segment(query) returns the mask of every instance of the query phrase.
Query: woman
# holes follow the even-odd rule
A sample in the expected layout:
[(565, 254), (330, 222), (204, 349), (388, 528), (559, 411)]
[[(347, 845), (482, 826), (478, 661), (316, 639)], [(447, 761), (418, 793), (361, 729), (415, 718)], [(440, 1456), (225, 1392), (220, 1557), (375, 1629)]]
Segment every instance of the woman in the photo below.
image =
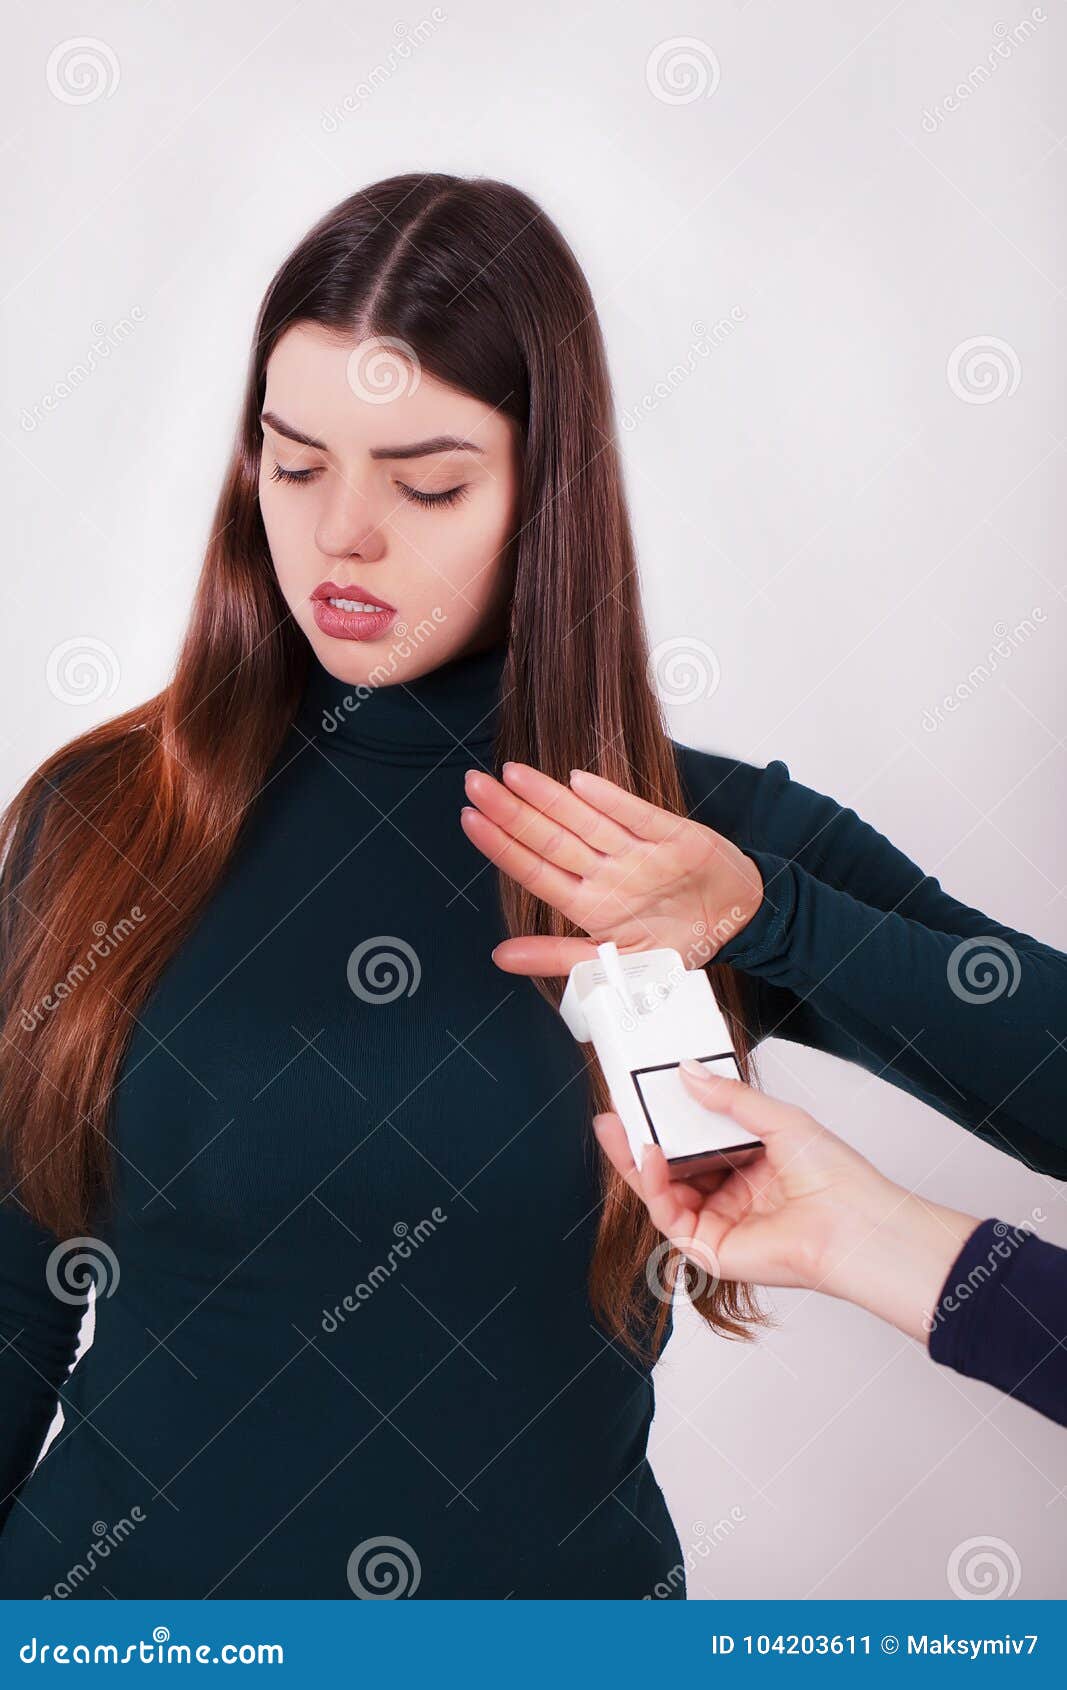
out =
[[(4, 1320), (0, 1407), (6, 1432), (0, 1595), (115, 1597), (641, 1597), (679, 1563), (679, 1543), (644, 1450), (654, 1402), (649, 1370), (669, 1331), (669, 1304), (645, 1276), (660, 1239), (641, 1202), (598, 1151), (588, 1121), (611, 1100), (558, 1016), (559, 972), (609, 931), (623, 949), (677, 941), (689, 966), (708, 966), (740, 1053), (772, 1029), (863, 1061), (1053, 1172), (1067, 1163), (1067, 1141), (1047, 1103), (1064, 1070), (1042, 1031), (1064, 993), (1065, 959), (1018, 934), (1024, 981), (990, 1016), (947, 989), (944, 961), (963, 934), (992, 932), (856, 819), (787, 777), (672, 744), (652, 692), (601, 339), (587, 285), (564, 239), (528, 196), (494, 181), (403, 175), (354, 195), (312, 228), (271, 282), (259, 315), (238, 434), (177, 671), (162, 694), (51, 756), (14, 802), (5, 835)], [(745, 1337), (761, 1318), (748, 1287), (720, 1283), (696, 1299), (713, 1330)], [(91, 1256), (96, 1262), (95, 1339), (67, 1383)], [(65, 1424), (28, 1479), (59, 1395)]]
[(654, 1223), (694, 1263), (698, 1273), (823, 1292), (863, 1307), (922, 1343), (932, 1360), (1011, 1395), (1061, 1424), (1067, 1424), (1067, 1250), (1043, 1241), (1031, 1228), (969, 1214), (928, 1200), (884, 1177), (865, 1158), (799, 1108), (764, 1096), (737, 1080), (710, 1072), (696, 1060), (679, 1064), (686, 1088), (703, 1106), (733, 1120), (763, 1140), (765, 1152), (743, 1169), (724, 1169), (686, 1181), (672, 1180), (662, 1148), (650, 1143), (636, 1166), (620, 1118), (611, 1111), (593, 1117), (597, 1138), (617, 1170), (642, 1198)]

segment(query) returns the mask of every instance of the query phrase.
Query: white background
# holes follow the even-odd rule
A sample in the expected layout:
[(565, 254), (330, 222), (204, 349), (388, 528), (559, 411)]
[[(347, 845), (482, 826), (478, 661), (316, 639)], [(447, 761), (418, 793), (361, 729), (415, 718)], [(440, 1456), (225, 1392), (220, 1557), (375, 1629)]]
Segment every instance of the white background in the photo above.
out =
[[(722, 677), (712, 697), (668, 703), (675, 738), (762, 764), (784, 757), (794, 777), (851, 805), (962, 900), (1064, 949), (1064, 240), (1064, 21), (1056, 0), (1033, 12), (935, 0), (720, 4), (542, 4), (526, 10), (467, 0), (409, 11), (330, 0), (112, 4), (11, 9), (4, 72), (3, 470), (7, 541), (0, 581), (5, 796), (54, 747), (164, 685), (186, 617), (234, 424), (255, 311), (273, 270), (314, 218), (361, 185), (409, 168), (490, 175), (521, 185), (559, 222), (587, 271), (607, 338), (652, 643), (698, 634)], [(1067, 1439), (1033, 1412), (932, 1365), (916, 1344), (858, 1311), (815, 1295), (774, 1296), (781, 1327), (755, 1346), (730, 1345), (683, 1315), (659, 1370), (652, 1459), (688, 1551), (691, 1596), (945, 1596), (955, 1548), (972, 1537), (1004, 1539), (1020, 1566), (1019, 1597), (1064, 1596)], [(958, 1208), (1020, 1221), (1042, 1210), (1044, 1236), (1067, 1244), (1065, 1192), (882, 1082), (832, 1059), (779, 1043), (763, 1050), (763, 1085), (808, 1107), (898, 1179)], [(115, 691), (88, 704), (62, 702), (48, 686), (49, 655), (66, 639), (104, 641), (115, 657)], [(59, 43), (86, 34), (107, 44), (109, 90), (87, 103), (58, 96), (48, 57)], [(694, 38), (695, 97), (672, 102), (650, 91), (647, 62), (672, 37)], [(673, 385), (698, 332), (733, 314), (730, 332)], [(1030, 629), (977, 680), (996, 637), (1027, 618)], [(963, 344), (994, 345), (968, 374)], [(422, 21), (414, 51), (396, 48)]]

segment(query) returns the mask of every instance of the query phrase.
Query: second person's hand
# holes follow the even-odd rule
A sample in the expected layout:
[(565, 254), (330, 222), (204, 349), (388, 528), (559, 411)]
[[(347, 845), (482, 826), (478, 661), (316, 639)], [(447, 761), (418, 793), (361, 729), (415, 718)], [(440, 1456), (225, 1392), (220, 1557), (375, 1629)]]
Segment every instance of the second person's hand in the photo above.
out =
[(598, 1139), (609, 1159), (645, 1203), (652, 1223), (701, 1269), (724, 1280), (818, 1290), (856, 1303), (921, 1339), (951, 1266), (979, 1219), (924, 1200), (883, 1176), (866, 1158), (800, 1108), (769, 1097), (738, 1080), (712, 1074), (700, 1064), (680, 1068), (686, 1088), (709, 1109), (727, 1115), (763, 1139), (766, 1151), (747, 1165), (685, 1181), (671, 1179), (666, 1158), (659, 1145), (646, 1145), (640, 1169), (635, 1163), (619, 1116), (610, 1112), (593, 1117)]

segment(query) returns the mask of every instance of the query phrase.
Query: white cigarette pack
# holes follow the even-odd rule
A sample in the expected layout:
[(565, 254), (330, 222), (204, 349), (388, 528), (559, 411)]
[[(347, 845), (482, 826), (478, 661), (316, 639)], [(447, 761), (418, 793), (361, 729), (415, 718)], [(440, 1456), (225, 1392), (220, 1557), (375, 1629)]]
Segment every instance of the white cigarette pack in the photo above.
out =
[(743, 1164), (762, 1152), (763, 1142), (730, 1118), (707, 1108), (692, 1096), (677, 1068), (682, 1060), (693, 1057), (715, 1072), (739, 1078), (739, 1068), (727, 1025), (703, 969), (687, 970), (679, 953), (670, 947), (620, 955), (613, 942), (597, 946), (598, 955), (571, 968), (559, 1011), (572, 1034), (580, 1043), (592, 1042), (637, 1165), (643, 1145), (654, 1141), (663, 1148), (672, 1178), (685, 1178), (702, 1171)]

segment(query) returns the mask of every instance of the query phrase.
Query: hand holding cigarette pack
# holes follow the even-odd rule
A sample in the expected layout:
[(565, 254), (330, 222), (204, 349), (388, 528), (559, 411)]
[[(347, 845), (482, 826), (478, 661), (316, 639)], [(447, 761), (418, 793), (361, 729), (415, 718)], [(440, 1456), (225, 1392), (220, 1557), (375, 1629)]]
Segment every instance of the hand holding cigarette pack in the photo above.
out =
[(559, 1013), (578, 1042), (593, 1044), (637, 1165), (644, 1143), (661, 1144), (673, 1179), (744, 1163), (762, 1152), (764, 1142), (729, 1118), (707, 1108), (692, 1096), (678, 1070), (681, 1060), (694, 1057), (715, 1072), (739, 1078), (739, 1069), (728, 1028), (703, 969), (687, 970), (679, 953), (670, 947), (621, 955), (613, 942), (598, 945), (598, 958), (578, 963), (570, 970)]

